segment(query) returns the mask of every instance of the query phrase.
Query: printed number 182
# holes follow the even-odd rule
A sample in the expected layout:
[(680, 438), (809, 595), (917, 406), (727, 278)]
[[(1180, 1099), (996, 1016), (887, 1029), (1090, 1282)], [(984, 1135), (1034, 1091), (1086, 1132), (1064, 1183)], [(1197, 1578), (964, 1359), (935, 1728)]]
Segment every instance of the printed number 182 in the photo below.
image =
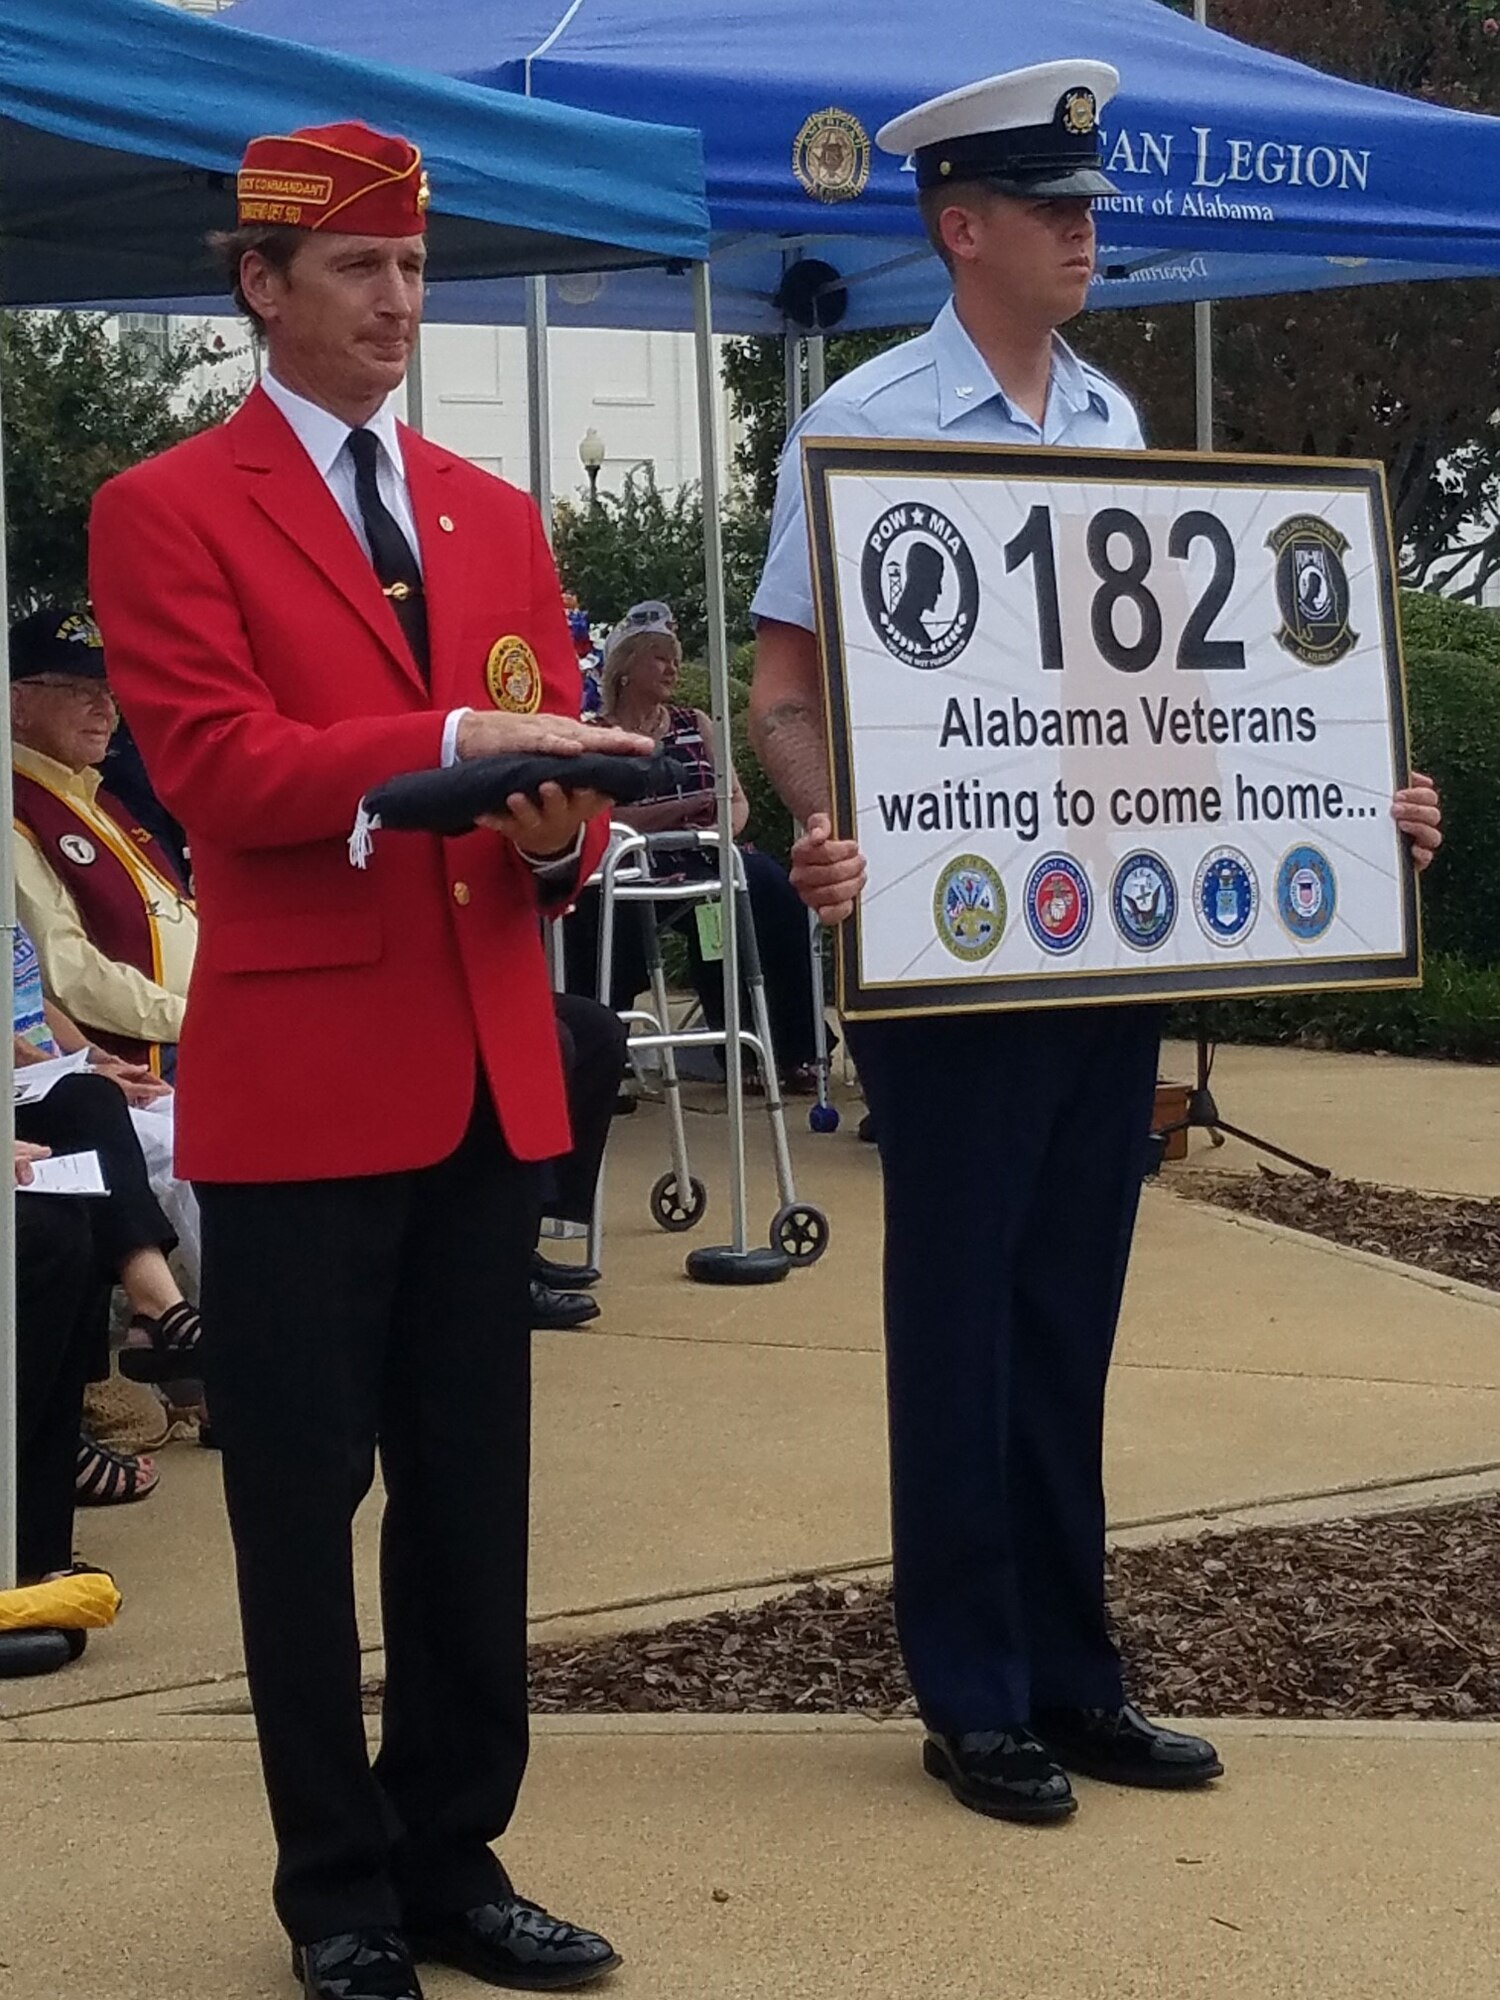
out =
[[(1146, 583), (1152, 564), (1151, 538), (1141, 517), (1121, 507), (1102, 509), (1089, 521), (1086, 546), (1089, 562), (1100, 582), (1091, 605), (1091, 630), (1101, 658), (1122, 673), (1140, 673), (1154, 664), (1161, 652), (1164, 631), (1160, 605)], [(1244, 643), (1209, 636), (1229, 598), (1236, 576), (1236, 557), (1229, 531), (1218, 517), (1201, 509), (1179, 515), (1169, 530), (1168, 555), (1183, 561), (1196, 541), (1208, 542), (1215, 564), (1207, 586), (1184, 625), (1177, 649), (1176, 666), (1189, 672), (1243, 669), (1246, 664)], [(1042, 503), (1033, 508), (1022, 527), (1004, 549), (1007, 574), (1030, 562), (1033, 566), (1043, 670), (1063, 671), (1064, 657), (1052, 510)], [(1115, 624), (1120, 603), (1132, 605), (1140, 628), (1134, 641), (1122, 640)], [(1122, 566), (1113, 559), (1118, 540), (1125, 542), (1127, 558)]]

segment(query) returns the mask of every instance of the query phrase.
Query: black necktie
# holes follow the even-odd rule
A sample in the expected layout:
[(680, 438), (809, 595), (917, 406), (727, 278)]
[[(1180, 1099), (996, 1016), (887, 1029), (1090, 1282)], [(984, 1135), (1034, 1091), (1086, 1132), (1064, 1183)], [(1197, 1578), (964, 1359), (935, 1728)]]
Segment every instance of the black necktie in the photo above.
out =
[(380, 496), (376, 472), (380, 441), (373, 432), (359, 427), (350, 431), (348, 445), (354, 464), (356, 497), (376, 576), (395, 611), (415, 661), (425, 680), (429, 678), (429, 642), (422, 574), (405, 533)]

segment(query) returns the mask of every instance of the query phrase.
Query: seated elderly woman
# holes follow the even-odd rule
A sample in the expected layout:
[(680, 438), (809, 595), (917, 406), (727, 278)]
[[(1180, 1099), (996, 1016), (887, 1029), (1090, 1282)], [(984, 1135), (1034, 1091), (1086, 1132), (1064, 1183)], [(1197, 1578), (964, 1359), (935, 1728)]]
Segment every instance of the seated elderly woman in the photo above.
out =
[[(678, 762), (681, 786), (671, 794), (615, 810), (614, 819), (646, 834), (712, 828), (715, 822), (713, 726), (703, 711), (672, 701), (683, 657), (669, 605), (650, 601), (633, 607), (611, 632), (605, 644), (600, 721), (649, 735)], [(784, 1089), (803, 1091), (813, 1088), (814, 1002), (807, 913), (779, 862), (747, 845), (741, 849), (764, 976), (775, 1058)], [(596, 989), (600, 892), (587, 890), (565, 925), (568, 990), (592, 994)], [(610, 1004), (618, 1010), (628, 1009), (647, 982), (645, 950), (634, 908), (617, 913)], [(724, 1025), (722, 964), (705, 956), (694, 911), (663, 905), (663, 913), (686, 937), (692, 982), (711, 1026)], [(656, 872), (668, 877), (710, 872), (715, 863), (709, 856), (687, 854), (656, 858)], [(737, 774), (732, 772), (734, 834), (741, 835), (750, 811)]]

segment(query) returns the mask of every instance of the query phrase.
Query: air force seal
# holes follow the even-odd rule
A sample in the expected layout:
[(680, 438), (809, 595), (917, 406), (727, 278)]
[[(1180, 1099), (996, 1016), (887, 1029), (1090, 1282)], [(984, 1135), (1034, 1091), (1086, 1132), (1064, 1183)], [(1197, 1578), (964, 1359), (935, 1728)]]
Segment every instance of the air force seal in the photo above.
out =
[(901, 502), (886, 510), (868, 536), (861, 563), (861, 588), (866, 615), (884, 647), (901, 663), (922, 670), (938, 670), (958, 658), (973, 636), (979, 603), (979, 585), (974, 559), (962, 535), (946, 516), (923, 503)]
[(496, 708), (510, 713), (535, 714), (540, 707), (542, 696), (542, 677), (536, 657), (528, 643), (517, 635), (507, 635), (496, 641), (488, 656), (485, 671), (485, 685)]
[(871, 145), (868, 133), (855, 116), (834, 106), (810, 115), (793, 141), (792, 168), (805, 192), (820, 202), (831, 204), (854, 200), (864, 191), (870, 175)]
[(1283, 623), (1275, 636), (1282, 648), (1307, 665), (1324, 666), (1337, 662), (1354, 648), (1359, 636), (1350, 628), (1350, 586), (1343, 558), (1350, 545), (1347, 539), (1327, 522), (1313, 515), (1297, 515), (1282, 523), (1266, 540), (1276, 559), (1276, 596)]
[(1194, 910), (1201, 929), (1212, 943), (1228, 948), (1243, 942), (1253, 927), (1259, 911), (1259, 886), (1251, 863), (1243, 853), (1229, 846), (1214, 848), (1202, 861), (1195, 876), (1193, 894)]
[(1277, 914), (1288, 932), (1298, 941), (1311, 942), (1326, 934), (1334, 918), (1337, 900), (1336, 882), (1331, 864), (1321, 850), (1306, 844), (1293, 847), (1283, 859), (1277, 872), (1276, 887)]
[(1178, 891), (1168, 864), (1153, 852), (1142, 850), (1126, 855), (1115, 870), (1111, 886), (1111, 909), (1115, 928), (1125, 944), (1133, 950), (1144, 953), (1158, 949), (1172, 933), (1178, 913)]
[(997, 870), (981, 856), (966, 853), (955, 858), (940, 873), (933, 893), (933, 916), (939, 940), (955, 958), (971, 964), (987, 957), (1000, 945), (1006, 924), (1007, 906), (1003, 884)]
[(1054, 854), (1041, 858), (1028, 874), (1023, 901), (1026, 924), (1033, 941), (1049, 954), (1062, 955), (1073, 952), (1084, 940), (1092, 921), (1092, 894), (1084, 870), (1068, 855)]

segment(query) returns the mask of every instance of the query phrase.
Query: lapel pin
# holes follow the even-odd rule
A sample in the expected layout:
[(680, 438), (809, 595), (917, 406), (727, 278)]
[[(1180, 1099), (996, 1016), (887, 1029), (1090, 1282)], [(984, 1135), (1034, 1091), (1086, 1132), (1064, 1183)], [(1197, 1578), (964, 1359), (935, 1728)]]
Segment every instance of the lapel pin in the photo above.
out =
[(444, 514), (439, 517), (439, 526), (442, 531), (446, 533), (452, 533), (454, 530), (454, 524), (450, 516)]

